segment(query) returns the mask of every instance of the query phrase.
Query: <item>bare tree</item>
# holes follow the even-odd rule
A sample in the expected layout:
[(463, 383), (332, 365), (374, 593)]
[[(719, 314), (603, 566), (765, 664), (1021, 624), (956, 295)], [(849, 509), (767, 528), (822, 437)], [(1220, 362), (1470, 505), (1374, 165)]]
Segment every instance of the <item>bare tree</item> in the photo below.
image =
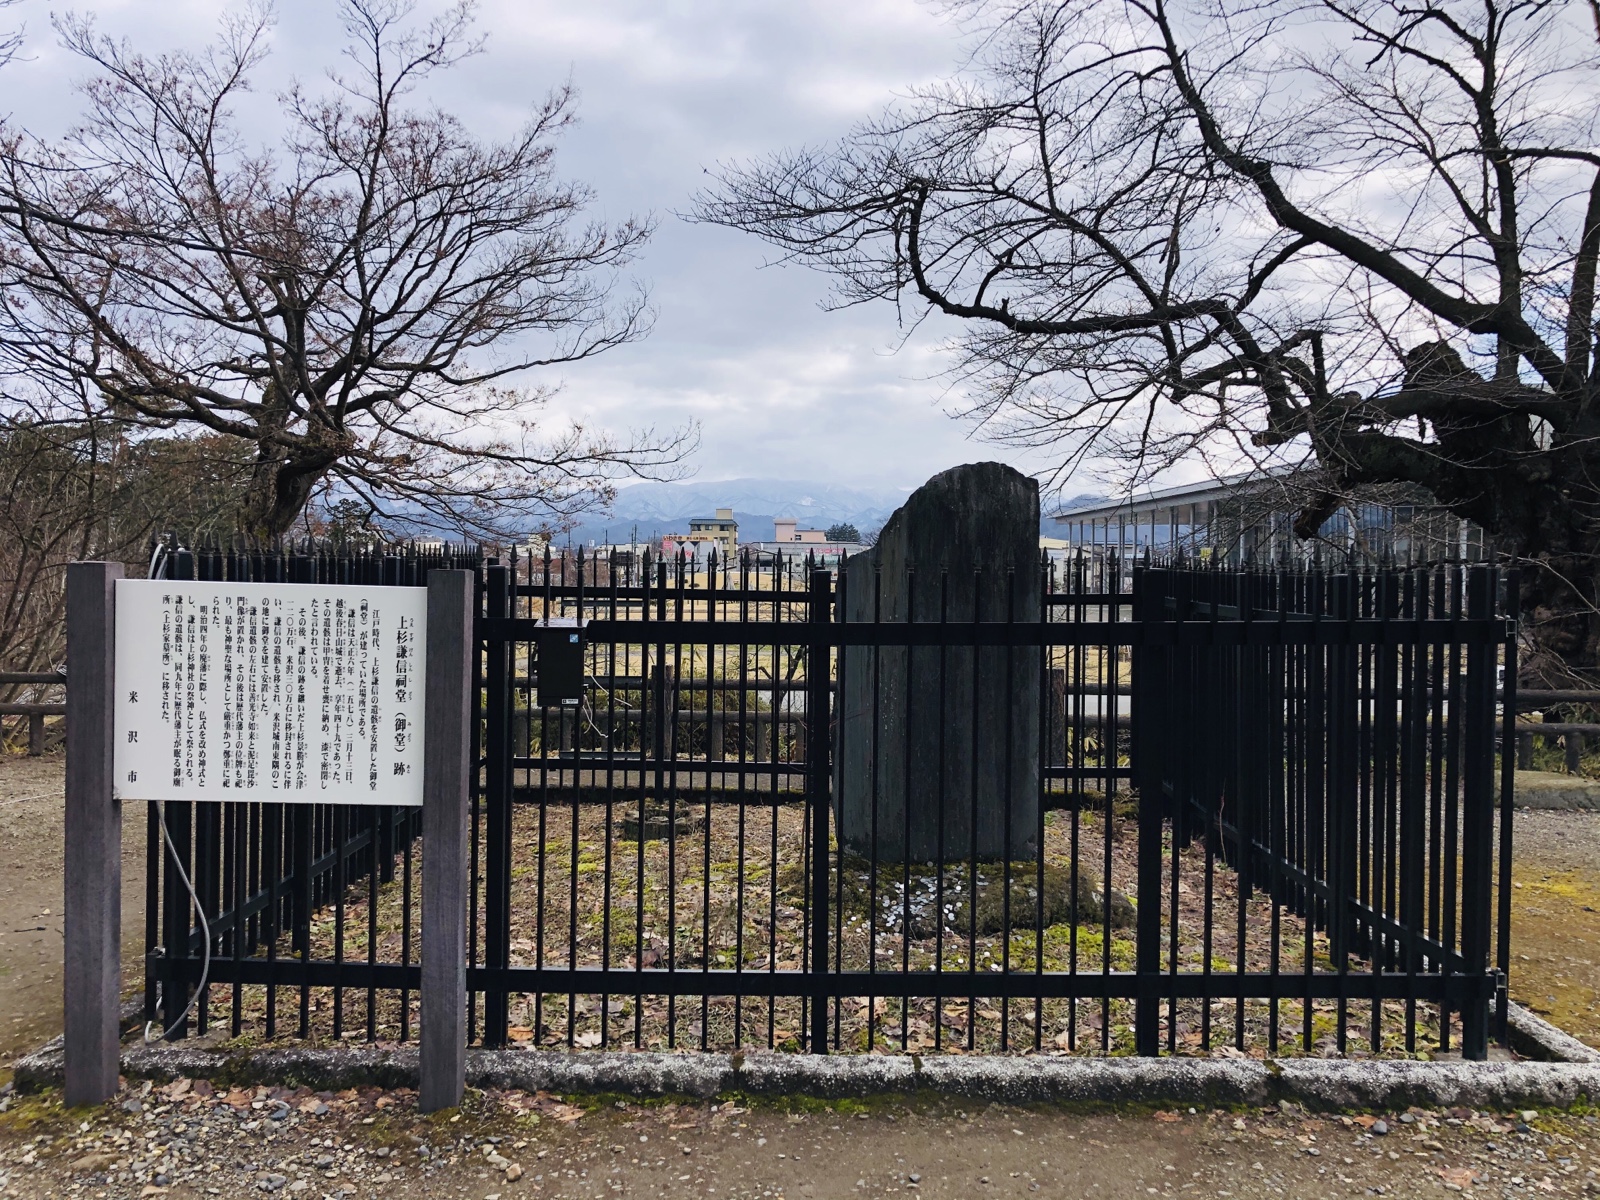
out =
[[(67, 564), (74, 560), (104, 558), (128, 563), (137, 575), (155, 533), (172, 528), (196, 537), (235, 533), (251, 474), (250, 457), (239, 440), (218, 435), (188, 438), (154, 434), (90, 416), (76, 422), (20, 423), (0, 418), (0, 492), (7, 500), (0, 508), (0, 671), (49, 672), (65, 662), (65, 577)], [(47, 699), (39, 685), (0, 685), (0, 700)], [(14, 723), (19, 736), (26, 720)]]
[(701, 218), (754, 232), (792, 256), (836, 273), (840, 303), (886, 300), (954, 320), (959, 374), (973, 414), (998, 437), (1061, 447), (1063, 469), (1091, 455), (1150, 471), (1186, 455), (1221, 453), (1262, 463), (1313, 457), (1326, 486), (1300, 513), (1300, 532), (1312, 532), (1347, 490), (1385, 484), (1420, 486), (1526, 563), (1525, 594), (1546, 677), (1600, 670), (1600, 405), (1594, 299), (1600, 224), (1596, 7), (1581, 0), (1271, 0), (1243, 5), (1208, 0), (976, 0), (955, 5), (977, 37), (969, 69), (950, 83), (918, 91), (835, 146), (728, 168), (699, 206)]
[(492, 535), (532, 516), (546, 520), (604, 499), (615, 474), (668, 471), (692, 441), (692, 430), (634, 432), (624, 441), (569, 425), (544, 433), (530, 420), (549, 390), (516, 384), (526, 372), (587, 359), (646, 333), (651, 310), (641, 291), (617, 297), (618, 274), (649, 234), (648, 222), (582, 223), (588, 191), (556, 177), (552, 145), (573, 118), (570, 90), (552, 92), (518, 136), (497, 144), (475, 139), (453, 115), (414, 104), (416, 89), (476, 51), (466, 2), (427, 24), (411, 24), (404, 0), (348, 0), (340, 6), (347, 64), (322, 96), (297, 85), (276, 99), (284, 130), (280, 147), (253, 150), (239, 129), (251, 73), (263, 61), (272, 16), (263, 6), (223, 20), (220, 38), (206, 53), (147, 56), (99, 34), (86, 18), (58, 19), (62, 41), (92, 67), (82, 123), (58, 144), (8, 130), (0, 147), (0, 344), (12, 407), (51, 420), (62, 396), (88, 395), (107, 414), (154, 429), (187, 429), (238, 439), (254, 454), (244, 525), (263, 540), (284, 534), (320, 487), (340, 501)]

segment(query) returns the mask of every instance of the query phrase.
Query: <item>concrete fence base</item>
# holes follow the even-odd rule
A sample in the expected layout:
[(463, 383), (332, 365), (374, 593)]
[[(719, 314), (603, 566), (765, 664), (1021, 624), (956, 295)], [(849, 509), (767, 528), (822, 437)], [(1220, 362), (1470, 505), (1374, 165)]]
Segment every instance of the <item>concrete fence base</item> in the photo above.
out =
[[(471, 1088), (709, 1099), (724, 1094), (831, 1099), (918, 1094), (1026, 1105), (1196, 1107), (1260, 1106), (1288, 1101), (1316, 1110), (1390, 1110), (1414, 1105), (1484, 1109), (1563, 1108), (1600, 1099), (1600, 1054), (1582, 1046), (1595, 1059), (1582, 1062), (1437, 1062), (1309, 1059), (1063, 1058), (1000, 1056), (818, 1056), (755, 1052), (746, 1054), (468, 1051), (464, 1077)], [(121, 1071), (128, 1077), (162, 1080), (179, 1077), (337, 1089), (355, 1086), (418, 1087), (420, 1059), (416, 1050), (284, 1049), (232, 1055), (179, 1045), (133, 1047), (122, 1054)], [(14, 1083), (23, 1092), (59, 1086), (63, 1076), (59, 1043), (17, 1062)]]

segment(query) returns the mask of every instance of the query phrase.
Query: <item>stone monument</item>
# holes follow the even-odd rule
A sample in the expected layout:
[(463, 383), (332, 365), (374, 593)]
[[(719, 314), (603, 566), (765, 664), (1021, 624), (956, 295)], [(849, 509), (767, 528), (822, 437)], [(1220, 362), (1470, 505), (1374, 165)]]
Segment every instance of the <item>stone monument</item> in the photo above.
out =
[(1041, 656), (1037, 647), (962, 647), (961, 623), (1041, 620), (1038, 483), (1003, 463), (976, 463), (945, 470), (915, 491), (885, 524), (872, 550), (848, 559), (842, 573), (841, 609), (845, 622), (938, 623), (942, 613), (949, 626), (946, 646), (846, 646), (842, 652), (835, 802), (840, 841), (846, 850), (884, 863), (987, 860), (1031, 861), (1038, 854)]

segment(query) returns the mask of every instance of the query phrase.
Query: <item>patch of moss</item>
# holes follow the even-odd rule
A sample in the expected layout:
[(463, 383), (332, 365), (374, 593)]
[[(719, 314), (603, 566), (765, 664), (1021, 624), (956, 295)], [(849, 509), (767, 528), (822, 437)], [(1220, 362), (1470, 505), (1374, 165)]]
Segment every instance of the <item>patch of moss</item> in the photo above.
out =
[[(1090, 928), (1104, 928), (1108, 896), (1096, 874), (1080, 865), (1075, 877), (1076, 902), (1073, 897), (1074, 871), (1058, 864), (1010, 863), (998, 862), (948, 864), (941, 869), (933, 864), (879, 864), (875, 874), (866, 858), (848, 854), (842, 857), (835, 879), (835, 894), (846, 915), (864, 917), (876, 901), (878, 928), (896, 932), (903, 923), (913, 941), (937, 937), (941, 917), (946, 932), (958, 937), (989, 936), (1007, 929), (1024, 930), (1073, 923)], [(1133, 903), (1114, 888), (1108, 892), (1112, 928), (1131, 928), (1136, 915)], [(797, 904), (809, 885), (802, 866), (791, 862), (780, 871), (780, 887)]]

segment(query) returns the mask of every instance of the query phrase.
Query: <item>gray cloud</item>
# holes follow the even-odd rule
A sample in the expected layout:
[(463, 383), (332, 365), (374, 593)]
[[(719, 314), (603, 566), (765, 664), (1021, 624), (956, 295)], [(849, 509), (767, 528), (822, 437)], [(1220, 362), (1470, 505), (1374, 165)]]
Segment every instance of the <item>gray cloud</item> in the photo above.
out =
[[(945, 415), (938, 327), (923, 328), (896, 354), (902, 333), (888, 307), (824, 312), (827, 280), (804, 269), (764, 266), (765, 248), (738, 233), (688, 224), (677, 217), (716, 162), (829, 140), (909, 86), (949, 73), (962, 59), (958, 32), (917, 0), (818, 0), (802, 5), (745, 0), (599, 0), (488, 0), (478, 9), (487, 52), (450, 75), (430, 97), (488, 137), (511, 132), (548, 88), (570, 79), (581, 91), (580, 122), (560, 150), (562, 169), (597, 189), (596, 216), (654, 213), (660, 228), (636, 270), (651, 290), (660, 319), (648, 340), (568, 371), (552, 411), (616, 427), (702, 422), (704, 447), (693, 465), (704, 480), (759, 475), (905, 487), (959, 461), (998, 457), (1031, 471), (1046, 465), (1037, 455), (970, 441), (971, 429)], [(60, 132), (78, 105), (68, 86), (83, 70), (54, 46), (47, 0), (29, 0), (10, 12), (26, 23), (29, 58), (0, 79), (8, 111), (38, 132)], [(263, 112), (252, 117), (262, 136), (269, 136), (271, 94), (292, 76), (314, 84), (336, 59), (337, 27), (324, 0), (291, 0), (280, 7), (274, 57), (258, 79)], [(147, 51), (204, 44), (215, 28), (215, 5), (126, 0), (91, 5), (106, 32), (127, 35)]]

